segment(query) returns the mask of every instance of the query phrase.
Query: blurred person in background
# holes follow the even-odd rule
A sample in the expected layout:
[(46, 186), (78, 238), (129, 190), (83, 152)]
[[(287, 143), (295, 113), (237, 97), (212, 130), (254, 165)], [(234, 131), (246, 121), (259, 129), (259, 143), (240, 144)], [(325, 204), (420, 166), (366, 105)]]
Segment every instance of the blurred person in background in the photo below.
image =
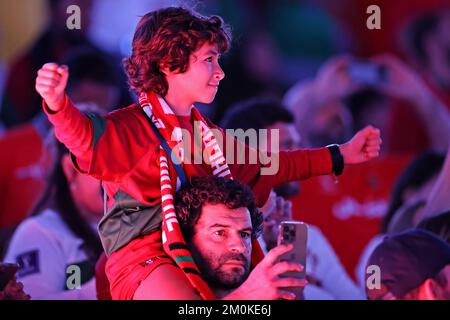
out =
[[(388, 202), (389, 190), (396, 176), (407, 162), (410, 157), (398, 156), (385, 163), (375, 162), (366, 165), (354, 166), (339, 178), (339, 183), (335, 184), (335, 178), (330, 176), (310, 179), (302, 183), (302, 192), (290, 199), (293, 203), (294, 219), (301, 220), (318, 227), (326, 237), (337, 254), (349, 275), (353, 277), (354, 269), (360, 254), (367, 243), (374, 235), (379, 233), (379, 223)], [(352, 134), (354, 127), (352, 114), (343, 102), (344, 98), (359, 90), (359, 85), (350, 81), (346, 73), (349, 57), (336, 57), (323, 65), (314, 79), (301, 81), (290, 89), (284, 97), (284, 104), (295, 115), (295, 126), (301, 137), (301, 146), (312, 148), (319, 144), (329, 144), (333, 141), (343, 142)]]
[[(393, 192), (391, 204), (383, 222), (382, 230), (389, 234), (420, 226), (437, 234), (447, 241), (447, 229), (448, 222), (444, 220), (448, 215), (444, 213), (450, 211), (450, 201), (448, 196), (450, 189), (450, 147), (445, 157), (442, 154), (430, 152), (423, 154), (416, 159), (407, 167), (402, 175), (398, 180)], [(358, 270), (359, 279), (363, 279), (365, 270), (363, 269), (366, 261), (376, 245), (381, 241), (382, 235), (378, 235), (369, 244), (361, 257)], [(363, 280), (359, 283), (363, 284)]]
[[(73, 166), (69, 152), (60, 142), (53, 141), (57, 146), (57, 158), (45, 192), (30, 217), (26, 219), (17, 227), (11, 240), (4, 261), (19, 264), (17, 276), (33, 299), (96, 299), (94, 270), (95, 264), (103, 250), (100, 240), (96, 231), (97, 225), (103, 214), (103, 202), (100, 181), (80, 173)], [(75, 289), (69, 287), (68, 271), (70, 266), (78, 266), (81, 288)]]
[[(446, 151), (449, 140), (447, 134), (450, 130), (450, 115), (445, 105), (426, 85), (419, 75), (411, 68), (393, 55), (381, 55), (364, 60), (359, 59), (349, 56), (339, 56), (332, 58), (322, 66), (314, 79), (300, 81), (286, 93), (284, 100), (289, 109), (293, 111), (296, 117), (296, 125), (303, 138), (304, 145), (312, 147), (321, 143), (328, 143), (333, 138), (343, 140), (369, 121), (391, 132), (383, 134), (386, 145), (382, 152), (397, 152), (390, 145), (391, 135), (400, 133), (397, 127), (399, 123), (391, 123), (391, 103), (394, 98), (408, 103), (412, 111), (420, 117), (426, 125), (426, 132), (430, 140), (429, 147), (441, 151)], [(358, 96), (369, 90), (374, 93), (367, 101), (355, 99), (354, 95)]]
[(450, 7), (431, 11), (419, 14), (410, 21), (403, 35), (403, 39), (405, 44), (404, 51), (408, 59), (418, 70), (425, 80), (430, 89), (442, 99), (448, 108), (450, 108), (450, 15)]
[[(85, 47), (97, 52), (101, 55), (110, 56), (101, 50), (89, 39), (88, 34), (91, 23), (91, 13), (93, 0), (48, 0), (49, 16), (48, 26), (39, 37), (24, 54), (13, 61), (9, 69), (1, 103), (0, 114), (0, 119), (7, 128), (32, 120), (41, 110), (42, 100), (34, 88), (35, 84), (35, 76), (39, 68), (48, 61), (56, 61), (63, 64), (65, 58), (75, 49), (79, 47)], [(131, 98), (127, 88), (125, 76), (120, 67), (120, 60), (115, 57), (111, 67), (121, 76), (120, 89), (120, 105), (131, 103)], [(66, 24), (69, 17), (66, 9), (73, 4), (79, 6), (81, 17), (81, 29), (69, 29)]]
[(441, 238), (450, 245), (450, 211), (448, 211), (431, 217), (429, 217), (423, 220), (418, 224), (417, 228), (427, 230), (435, 234)]
[[(438, 177), (442, 170), (445, 158), (445, 154), (429, 151), (419, 155), (408, 164), (397, 179), (392, 191), (390, 203), (387, 211), (383, 219), (382, 226), (382, 230), (387, 231), (389, 224), (399, 208), (405, 205), (409, 206), (415, 203), (420, 203), (423, 210), (431, 192), (433, 187), (437, 181)], [(415, 224), (420, 220), (414, 219)]]
[[(308, 283), (303, 294), (306, 300), (351, 299), (361, 299), (365, 297), (359, 293), (357, 288), (346, 272), (333, 249), (320, 230), (312, 224), (308, 225), (307, 258), (306, 268)], [(298, 133), (294, 124), (294, 115), (275, 98), (254, 98), (240, 102), (229, 108), (221, 123), (222, 127), (228, 129), (241, 130), (255, 129), (257, 133), (260, 129), (272, 130), (278, 130), (280, 150), (288, 151), (297, 149), (300, 145), (301, 137)], [(284, 198), (296, 196), (300, 191), (300, 181), (294, 181), (279, 186), (272, 191), (267, 202), (261, 209), (264, 216), (262, 239), (262, 247), (269, 251), (277, 245), (278, 227), (283, 220), (292, 220), (292, 203)], [(296, 220), (302, 220), (300, 215), (296, 215)], [(272, 142), (268, 140), (267, 144)]]
[(407, 230), (416, 226), (420, 221), (420, 217), (430, 196), (433, 186), (436, 182), (441, 171), (444, 161), (444, 154), (429, 151), (418, 156), (409, 163), (400, 174), (393, 185), (387, 210), (381, 221), (380, 233), (376, 235), (368, 241), (367, 245), (362, 252), (355, 270), (360, 287), (364, 292), (365, 288), (366, 265), (371, 254), (378, 244), (382, 242), (383, 238), (387, 235)]
[[(49, 121), (41, 110), (30, 123), (24, 124), (11, 129), (0, 139), (0, 149), (4, 151), (0, 155), (0, 250), (0, 257), (7, 244), (7, 240), (17, 226), (29, 213), (45, 189), (48, 176), (52, 167), (55, 156), (51, 141), (54, 134)], [(68, 89), (75, 103), (83, 108), (88, 107), (98, 108), (101, 113), (106, 113), (118, 106), (120, 93), (120, 77), (112, 66), (113, 63), (109, 57), (87, 47), (80, 47), (72, 51), (64, 60), (73, 70), (73, 74), (68, 84)]]
[[(416, 3), (411, 3), (412, 6), (423, 7), (422, 11), (418, 10), (413, 14), (408, 14), (409, 10), (406, 3), (402, 5), (404, 10), (401, 16), (402, 24), (398, 23), (397, 32), (390, 37), (397, 42), (397, 49), (400, 49), (399, 56), (403, 58), (402, 61), (384, 56), (379, 62), (387, 67), (387, 84), (400, 81), (407, 85), (406, 90), (395, 86), (380, 86), (381, 93), (388, 95), (392, 101), (388, 102), (390, 111), (389, 130), (385, 132), (385, 140), (389, 140), (389, 150), (413, 153), (419, 153), (431, 147), (443, 152), (447, 149), (446, 139), (439, 141), (439, 135), (442, 131), (442, 124), (439, 120), (444, 119), (448, 124), (449, 120), (440, 110), (445, 109), (450, 110), (450, 97), (449, 93), (450, 77), (450, 7), (438, 0), (422, 4)], [(393, 9), (389, 6), (387, 11), (391, 14)], [(394, 81), (388, 80), (391, 73)], [(409, 62), (410, 66), (405, 65), (403, 61)], [(433, 119), (437, 120), (432, 127)]]
[(420, 218), (423, 219), (434, 216), (443, 212), (450, 210), (450, 197), (448, 196), (450, 193), (450, 145), (447, 151), (445, 162), (442, 169), (436, 182), (432, 188), (430, 192), (429, 200), (428, 200), (422, 213)]
[[(320, 69), (316, 79), (301, 81), (287, 92), (284, 99), (286, 106), (295, 114), (295, 124), (302, 138), (302, 147), (313, 147), (318, 144), (327, 144), (333, 141), (343, 141), (362, 125), (373, 124), (385, 130), (389, 129), (390, 102), (392, 98), (401, 98), (411, 103), (412, 109), (426, 121), (432, 147), (438, 150), (445, 150), (450, 136), (450, 118), (446, 109), (423, 83), (418, 75), (403, 63), (391, 56), (380, 56), (364, 61), (347, 56), (340, 56), (332, 59)], [(386, 145), (377, 161), (362, 165), (354, 166), (339, 178), (339, 183), (335, 184), (332, 177), (321, 177), (309, 179), (303, 183), (305, 191), (293, 198), (294, 218), (297, 213), (302, 216), (303, 220), (319, 227), (331, 243), (341, 259), (349, 274), (353, 275), (359, 256), (371, 238), (380, 232), (380, 222), (387, 210), (391, 188), (397, 176), (411, 158), (412, 154), (396, 153), (389, 147), (391, 140), (389, 134), (383, 131), (383, 141)]]
[(421, 229), (413, 229), (405, 232), (395, 234), (385, 237), (372, 254), (369, 259), (367, 266), (378, 266), (381, 278), (381, 282), (379, 287), (371, 285), (370, 272), (366, 276), (366, 293), (369, 300), (450, 300), (450, 245), (432, 233)]

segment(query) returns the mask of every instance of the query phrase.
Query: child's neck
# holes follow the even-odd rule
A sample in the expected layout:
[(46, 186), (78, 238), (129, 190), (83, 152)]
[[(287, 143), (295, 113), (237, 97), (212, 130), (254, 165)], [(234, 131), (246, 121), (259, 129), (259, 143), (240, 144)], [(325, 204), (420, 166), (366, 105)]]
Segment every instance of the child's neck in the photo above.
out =
[(192, 102), (175, 95), (171, 94), (168, 92), (164, 99), (170, 107), (175, 114), (175, 115), (180, 116), (188, 116), (191, 114), (191, 110)]

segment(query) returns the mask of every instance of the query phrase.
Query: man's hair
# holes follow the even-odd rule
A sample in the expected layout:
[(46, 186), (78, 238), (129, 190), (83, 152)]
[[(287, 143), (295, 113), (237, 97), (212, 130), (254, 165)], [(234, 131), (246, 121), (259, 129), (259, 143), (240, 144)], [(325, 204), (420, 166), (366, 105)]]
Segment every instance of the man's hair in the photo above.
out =
[(221, 127), (228, 129), (241, 129), (245, 130), (252, 129), (258, 130), (267, 128), (277, 122), (290, 123), (294, 123), (294, 116), (277, 98), (263, 97), (257, 97), (248, 99), (233, 105), (225, 115), (221, 123)]
[(178, 219), (185, 238), (188, 243), (194, 234), (194, 228), (200, 218), (203, 206), (208, 204), (212, 205), (221, 204), (225, 205), (228, 209), (236, 209), (245, 207), (249, 210), (252, 224), (252, 239), (256, 239), (260, 234), (262, 230), (263, 218), (262, 213), (258, 210), (252, 190), (247, 186), (241, 184), (235, 180), (212, 176), (200, 177), (192, 178), (191, 182), (176, 193), (175, 198), (175, 207)]
[(207, 42), (218, 45), (219, 54), (225, 53), (229, 49), (231, 42), (231, 33), (229, 28), (219, 16), (203, 16), (190, 10), (179, 7), (170, 7), (147, 13), (142, 17), (137, 26), (132, 43), (132, 55), (124, 60), (124, 66), (129, 79), (129, 84), (138, 94), (151, 90), (165, 97), (168, 90), (168, 84), (161, 70), (161, 66), (167, 67), (171, 71), (182, 73), (186, 72), (189, 66), (189, 56)]

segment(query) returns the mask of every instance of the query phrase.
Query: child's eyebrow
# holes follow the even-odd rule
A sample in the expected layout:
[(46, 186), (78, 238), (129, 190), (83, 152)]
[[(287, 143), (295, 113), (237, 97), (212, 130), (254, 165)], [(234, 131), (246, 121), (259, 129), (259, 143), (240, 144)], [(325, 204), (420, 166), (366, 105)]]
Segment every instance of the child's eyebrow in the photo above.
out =
[(220, 54), (216, 51), (211, 49), (205, 54), (210, 55), (215, 55), (219, 56)]

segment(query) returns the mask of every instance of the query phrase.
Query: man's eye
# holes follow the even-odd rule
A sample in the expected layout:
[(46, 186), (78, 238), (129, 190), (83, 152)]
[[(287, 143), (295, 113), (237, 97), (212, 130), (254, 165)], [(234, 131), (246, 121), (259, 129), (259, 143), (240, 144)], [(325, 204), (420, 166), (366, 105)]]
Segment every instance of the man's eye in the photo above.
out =
[(251, 234), (246, 232), (241, 232), (241, 236), (243, 239), (247, 239), (250, 238)]
[(210, 62), (211, 62), (213, 61), (213, 57), (209, 57), (205, 59), (205, 61)]
[(219, 231), (215, 231), (214, 234), (218, 236), (224, 236), (225, 234), (226, 233), (222, 230), (217, 230)]

